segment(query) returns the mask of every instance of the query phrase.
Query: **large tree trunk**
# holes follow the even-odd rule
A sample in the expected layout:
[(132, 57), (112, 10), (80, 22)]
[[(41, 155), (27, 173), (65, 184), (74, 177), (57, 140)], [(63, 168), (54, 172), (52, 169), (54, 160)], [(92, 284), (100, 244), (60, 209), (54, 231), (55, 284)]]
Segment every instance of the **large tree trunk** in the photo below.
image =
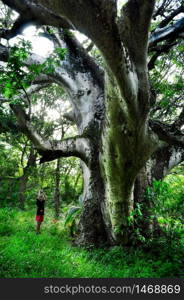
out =
[(84, 181), (83, 202), (83, 207), (80, 219), (79, 237), (77, 242), (83, 245), (95, 245), (97, 246), (102, 245), (108, 242), (108, 232), (103, 218), (102, 209), (101, 209), (104, 202), (105, 197), (104, 188), (104, 184), (100, 174), (99, 165), (99, 159), (97, 153), (96, 157), (97, 158), (93, 157), (93, 162), (90, 167), (84, 164), (82, 165)]
[[(116, 82), (110, 74), (108, 73), (106, 105), (106, 116), (105, 123), (103, 127), (102, 146), (100, 161), (103, 179), (105, 183), (105, 204), (106, 218), (108, 221), (108, 234), (115, 244), (130, 244), (134, 235), (134, 226), (130, 224), (130, 219), (135, 208), (134, 189), (135, 181), (139, 173), (154, 150), (156, 146), (156, 141), (148, 134), (147, 121), (137, 118), (137, 114), (133, 111), (129, 114), (124, 110), (125, 103)], [(143, 189), (138, 192), (141, 194)]]
[(156, 148), (156, 142), (151, 135), (148, 135), (146, 122), (139, 121), (126, 116), (122, 108), (123, 100), (116, 83), (112, 76), (108, 74), (109, 78), (107, 85), (106, 104), (105, 117), (102, 122), (102, 130), (96, 131), (92, 128), (93, 138), (89, 137), (91, 142), (90, 157), (88, 165), (83, 169), (84, 179), (84, 188), (85, 198), (83, 211), (81, 219), (81, 234), (86, 244), (93, 243), (99, 244), (99, 242), (105, 241), (111, 244), (130, 244), (136, 240), (135, 230), (137, 225), (136, 215), (131, 224), (129, 223), (138, 202), (145, 205), (142, 211), (144, 222), (138, 225), (141, 226), (141, 234), (146, 237), (151, 234), (153, 225), (152, 219), (150, 218), (152, 206), (151, 201), (145, 201), (145, 192), (146, 188), (149, 184), (148, 170), (144, 170), (147, 161)]

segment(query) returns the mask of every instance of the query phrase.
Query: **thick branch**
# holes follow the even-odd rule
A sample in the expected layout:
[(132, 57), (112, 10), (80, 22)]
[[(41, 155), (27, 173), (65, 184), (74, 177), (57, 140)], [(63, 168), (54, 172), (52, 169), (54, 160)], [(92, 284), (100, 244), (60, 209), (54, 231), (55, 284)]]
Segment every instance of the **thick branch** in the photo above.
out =
[(22, 132), (31, 140), (41, 156), (42, 156), (41, 161), (42, 162), (50, 161), (60, 157), (65, 157), (74, 156), (80, 158), (87, 163), (89, 158), (87, 149), (88, 145), (87, 139), (83, 137), (79, 136), (62, 140), (61, 142), (55, 141), (50, 141), (46, 140), (40, 135), (37, 132), (30, 123), (24, 110), (20, 105), (14, 105), (10, 104), (12, 109), (17, 118), (18, 123)]
[(176, 120), (172, 126), (173, 126), (173, 129), (177, 129), (180, 130), (180, 129), (184, 124), (184, 108), (183, 108), (179, 116)]
[(152, 121), (150, 120), (149, 124), (152, 130), (158, 135), (159, 139), (165, 142), (170, 145), (174, 145), (179, 147), (183, 147), (184, 145), (184, 134), (180, 131), (176, 129), (173, 128), (173, 125), (171, 125), (165, 124), (159, 121)]
[(4, 28), (0, 29), (0, 38), (3, 38), (8, 40), (20, 34), (21, 34), (25, 27), (29, 25), (30, 24), (28, 23), (33, 24), (33, 20), (32, 23), (30, 19), (28, 22), (28, 20), (21, 16), (20, 15), (14, 23), (11, 29), (8, 29)]
[(94, 43), (92, 42), (87, 46), (86, 51), (89, 52), (93, 49), (94, 45)]
[(147, 51), (148, 41), (149, 28), (154, 7), (155, 1), (153, 0), (148, 1), (146, 0), (141, 0), (137, 1), (133, 0), (129, 0), (127, 4), (122, 8), (122, 13), (120, 25), (122, 28), (122, 39), (127, 47), (135, 64), (138, 66), (146, 66)]
[[(133, 0), (129, 0), (126, 5), (123, 6), (119, 26), (121, 34), (121, 38), (125, 45), (128, 50), (125, 56), (127, 59), (127, 66), (129, 59), (133, 64), (137, 77), (137, 95), (136, 100), (138, 108), (138, 115), (142, 114), (142, 119), (145, 120), (147, 113), (149, 109), (149, 86), (147, 74), (147, 52), (148, 44), (149, 28), (154, 7), (155, 2), (154, 0), (148, 1), (143, 0), (137, 1)], [(136, 84), (136, 78), (131, 80)]]
[(163, 15), (163, 13), (166, 7), (170, 4), (171, 0), (163, 0), (161, 4), (162, 5), (158, 7), (155, 11), (153, 15), (154, 20), (157, 16), (162, 15)]
[(162, 28), (168, 25), (173, 19), (174, 18), (179, 14), (184, 12), (184, 6), (182, 5), (176, 9), (175, 10), (171, 12), (171, 14), (166, 17), (166, 18), (162, 20), (158, 27), (161, 28)]
[(151, 51), (155, 52), (151, 58), (148, 64), (148, 69), (151, 70), (155, 67), (155, 64), (158, 57), (164, 53), (168, 53), (172, 47), (178, 44), (178, 41), (170, 42), (169, 40), (168, 43), (165, 44), (160, 46), (161, 45), (156, 46), (151, 49)]
[(32, 1), (22, 0), (24, 1), (4, 0), (2, 2), (7, 5), (14, 10), (16, 10), (20, 15), (15, 22), (13, 26), (10, 30), (7, 30), (1, 31), (1, 37), (8, 39), (12, 38), (13, 37), (22, 32), (23, 28), (31, 23), (36, 23), (42, 25), (48, 25), (57, 27), (61, 27), (66, 29), (70, 29), (72, 28), (71, 24), (69, 24), (67, 20), (63, 18), (57, 13), (52, 13), (54, 12), (49, 10), (45, 7), (41, 7)]
[[(68, 54), (67, 58), (70, 66), (70, 72), (76, 72), (77, 70), (77, 74), (80, 70), (83, 74), (83, 72), (90, 72), (91, 77), (95, 84), (98, 84), (99, 87), (104, 88), (104, 71), (101, 69), (99, 67), (96, 63), (94, 59), (89, 55), (87, 51), (77, 39), (73, 36), (69, 34), (64, 31), (60, 31), (60, 39), (63, 39), (64, 45), (68, 50)], [(80, 58), (80, 62), (79, 64), (79, 60)]]
[(72, 156), (77, 157), (84, 161), (87, 165), (89, 161), (89, 151), (87, 151), (87, 147), (89, 146), (87, 141), (85, 137), (80, 136), (76, 136), (74, 137), (61, 140), (63, 141), (57, 142), (59, 141), (50, 142), (50, 149), (44, 150), (38, 150), (39, 153), (42, 157), (40, 161), (40, 163), (51, 161), (58, 158), (63, 157), (68, 157)]
[(28, 136), (28, 137), (33, 143), (36, 147), (38, 149), (47, 150), (47, 148), (50, 148), (50, 144), (48, 141), (44, 141), (44, 140), (34, 129), (29, 122), (29, 119), (26, 113), (23, 108), (19, 105), (16, 105), (10, 104), (10, 106), (17, 118), (18, 123), (22, 132)]
[[(68, 50), (64, 60), (61, 61), (59, 66), (55, 67), (54, 71), (47, 75), (41, 74), (31, 83), (37, 83), (42, 84), (55, 82), (56, 83), (63, 86), (65, 90), (68, 94), (71, 100), (71, 102), (75, 111), (76, 122), (78, 126), (82, 131), (85, 126), (86, 128), (93, 118), (93, 112), (91, 107), (97, 107), (100, 111), (100, 107), (104, 104), (102, 102), (103, 98), (104, 86), (104, 72), (97, 65), (92, 58), (88, 54), (79, 42), (72, 36), (66, 32), (60, 31), (57, 35), (57, 42), (59, 47), (65, 48)], [(42, 64), (45, 62), (44, 58), (34, 54), (32, 54), (24, 63), (28, 66), (34, 64)], [(6, 49), (6, 50), (8, 54), (8, 49)], [(84, 107), (84, 102), (85, 104), (85, 110)]]
[[(43, 74), (41, 74), (36, 78), (35, 78), (33, 82), (40, 83), (40, 82), (44, 84), (45, 83), (53, 83), (53, 82), (62, 84), (65, 88), (73, 90), (73, 88), (75, 88), (74, 80), (71, 78), (71, 74), (68, 74), (68, 70), (65, 70), (65, 69), (61, 63), (61, 67), (57, 67), (54, 72), (51, 73), (47, 75)], [(26, 66), (35, 65), (39, 65), (44, 63), (46, 59), (36, 54), (31, 54), (27, 60), (26, 59), (25, 64)], [(0, 44), (0, 60), (6, 62), (8, 61), (9, 55), (9, 49), (6, 47)]]
[[(76, 1), (72, 0), (52, 1), (50, 0), (46, 1), (42, 0), (36, 1), (29, 1), (25, 0), (21, 1), (4, 0), (4, 3), (17, 10), (21, 15), (25, 9), (30, 13), (33, 6), (37, 14), (37, 18), (41, 19), (44, 18), (47, 22), (46, 11), (51, 14), (57, 16), (61, 16), (69, 22), (73, 24), (75, 28), (87, 35), (97, 46), (101, 51), (117, 80), (121, 88), (121, 92), (127, 101), (132, 102), (128, 99), (135, 99), (138, 90), (135, 88), (135, 84), (132, 84), (132, 79), (133, 75), (131, 71), (127, 73), (125, 56), (122, 53), (122, 49), (121, 40), (119, 34), (119, 30), (116, 22), (117, 14), (117, 2), (113, 0), (100, 1), (102, 0), (81, 0), (80, 4)], [(57, 22), (57, 17), (55, 21)], [(136, 81), (136, 77), (134, 81)], [(49, 25), (49, 18), (48, 23)]]
[(161, 180), (162, 179), (168, 174), (171, 169), (179, 164), (184, 161), (184, 148), (183, 148), (176, 146), (165, 146), (156, 151), (153, 155), (152, 159), (154, 164), (153, 163), (152, 172), (152, 177), (157, 180)]
[(170, 40), (177, 39), (175, 38), (179, 37), (180, 33), (182, 33), (184, 29), (184, 18), (181, 18), (173, 24), (163, 28), (159, 28), (153, 32), (149, 40), (149, 45), (150, 51), (153, 46), (154, 46), (159, 42), (170, 39)]
[[(162, 23), (161, 21), (161, 23), (158, 27), (152, 34), (149, 41), (149, 52), (153, 52), (154, 53), (151, 58), (148, 64), (148, 69), (150, 70), (154, 68), (155, 66), (156, 61), (160, 55), (164, 53), (168, 53), (173, 46), (177, 45), (183, 36), (184, 24), (184, 18), (181, 18), (181, 19), (174, 23), (173, 25), (167, 26), (163, 28), (163, 24), (165, 24), (168, 22)], [(165, 44), (161, 43), (160, 45), (159, 42), (165, 41)], [(184, 9), (183, 6), (182, 9)], [(174, 16), (174, 11), (173, 14)]]

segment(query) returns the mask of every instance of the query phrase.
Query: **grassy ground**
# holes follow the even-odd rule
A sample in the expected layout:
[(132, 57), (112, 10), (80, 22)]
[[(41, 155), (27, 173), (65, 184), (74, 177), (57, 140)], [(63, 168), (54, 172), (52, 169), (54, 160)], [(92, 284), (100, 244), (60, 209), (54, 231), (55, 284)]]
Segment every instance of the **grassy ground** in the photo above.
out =
[(184, 271), (182, 266), (184, 265), (184, 243), (178, 240), (172, 242), (166, 245), (164, 241), (160, 241), (146, 251), (137, 248), (133, 250), (126, 250), (121, 247), (114, 247), (109, 249), (94, 249), (90, 251), (72, 246), (72, 245), (63, 228), (62, 221), (55, 223), (51, 212), (47, 212), (47, 216), (43, 225), (42, 232), (39, 236), (35, 234), (34, 221), (34, 211), (28, 212), (23, 212), (13, 209), (1, 208), (0, 213), (0, 278), (38, 278), (42, 277), (49, 278), (54, 278), (58, 277), (67, 278), (81, 277), (98, 278), (121, 277), (119, 278), (131, 277), (136, 278), (143, 277), (147, 278), (152, 277), (156, 277), (160, 278), (167, 277), (184, 277)]

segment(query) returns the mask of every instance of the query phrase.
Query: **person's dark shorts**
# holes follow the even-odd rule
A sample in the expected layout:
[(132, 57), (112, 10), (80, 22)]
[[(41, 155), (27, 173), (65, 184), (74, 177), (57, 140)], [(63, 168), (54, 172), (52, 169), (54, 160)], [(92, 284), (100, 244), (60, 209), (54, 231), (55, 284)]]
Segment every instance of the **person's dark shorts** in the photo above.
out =
[(36, 215), (36, 221), (39, 222), (43, 222), (44, 218), (44, 215)]

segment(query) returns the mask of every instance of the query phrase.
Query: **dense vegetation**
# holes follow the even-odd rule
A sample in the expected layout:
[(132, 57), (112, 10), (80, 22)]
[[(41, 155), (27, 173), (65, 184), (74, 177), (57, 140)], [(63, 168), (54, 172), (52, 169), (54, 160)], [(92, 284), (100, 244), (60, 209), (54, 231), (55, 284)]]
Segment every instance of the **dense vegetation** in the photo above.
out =
[[(155, 203), (155, 209), (162, 231), (157, 238), (147, 240), (135, 247), (129, 247), (115, 246), (113, 247), (105, 246), (99, 249), (88, 247), (87, 250), (76, 245), (73, 238), (70, 233), (72, 216), (68, 223), (67, 221), (70, 208), (79, 206), (78, 197), (81, 192), (81, 183), (74, 189), (72, 186), (76, 179), (77, 174), (67, 176), (67, 182), (65, 176), (61, 171), (61, 204), (59, 214), (59, 218), (56, 218), (54, 200), (54, 187), (53, 176), (55, 169), (55, 164), (51, 163), (45, 166), (47, 175), (42, 183), (48, 198), (46, 205), (46, 213), (41, 235), (35, 235), (35, 200), (38, 188), (40, 184), (35, 174), (30, 175), (25, 198), (25, 210), (20, 209), (19, 200), (19, 196), (18, 181), (10, 179), (11, 185), (8, 183), (8, 179), (2, 182), (1, 187), (0, 232), (0, 264), (1, 266), (0, 277), (6, 278), (15, 277), (23, 277), (27, 278), (34, 277), (67, 277), (71, 278), (76, 277), (86, 277), (101, 278), (118, 277), (122, 278), (127, 277), (150, 277), (154, 278), (173, 277), (183, 277), (184, 230), (183, 212), (184, 178), (182, 165), (174, 169), (172, 173), (167, 176), (163, 182), (156, 180), (148, 192)], [(9, 165), (6, 165), (8, 174), (16, 172), (14, 161), (9, 161)], [(76, 162), (68, 161), (68, 165), (76, 169)], [(79, 218), (74, 215), (74, 219)], [(12, 187), (13, 192), (9, 191)]]
[[(183, 31), (184, 25), (183, 10), (183, 1), (153, 0), (104, 1), (94, 0), (95, 6), (94, 10), (87, 0), (80, 0), (81, 10), (85, 13), (81, 19), (77, 4), (73, 0), (51, 1), (21, 1), (1, 0), (0, 5), (0, 219), (0, 277), (180, 277), (184, 277), (184, 139), (183, 72), (184, 56)], [(41, 56), (34, 52), (34, 43), (21, 33), (31, 23), (39, 42), (41, 37), (50, 41), (51, 49)], [(46, 197), (45, 219), (41, 227), (41, 234), (36, 234), (35, 227), (36, 199), (39, 189), (44, 189)], [(81, 32), (87, 36), (79, 43), (79, 33), (73, 29), (73, 25)], [(70, 4), (74, 6), (72, 16)]]
[(63, 277), (73, 278), (74, 277), (87, 277), (100, 278), (118, 277), (122, 278), (127, 277), (133, 277), (137, 278), (144, 277), (160, 278), (167, 277), (184, 277), (183, 271), (184, 231), (182, 223), (174, 218), (174, 227), (171, 219), (162, 217), (162, 225), (164, 220), (167, 226), (166, 235), (143, 247), (127, 248), (116, 246), (111, 248), (91, 249), (86, 250), (74, 246), (68, 236), (68, 232), (64, 226), (64, 212), (59, 221), (56, 223), (52, 209), (47, 209), (46, 219), (43, 226), (43, 230), (40, 236), (35, 235), (34, 220), (35, 211), (30, 209), (25, 212), (20, 211), (14, 208), (0, 208), (0, 231), (1, 235), (0, 244), (0, 262), (1, 266), (0, 277), (6, 278), (15, 277), (28, 278), (33, 277), (48, 277), (52, 278)]

